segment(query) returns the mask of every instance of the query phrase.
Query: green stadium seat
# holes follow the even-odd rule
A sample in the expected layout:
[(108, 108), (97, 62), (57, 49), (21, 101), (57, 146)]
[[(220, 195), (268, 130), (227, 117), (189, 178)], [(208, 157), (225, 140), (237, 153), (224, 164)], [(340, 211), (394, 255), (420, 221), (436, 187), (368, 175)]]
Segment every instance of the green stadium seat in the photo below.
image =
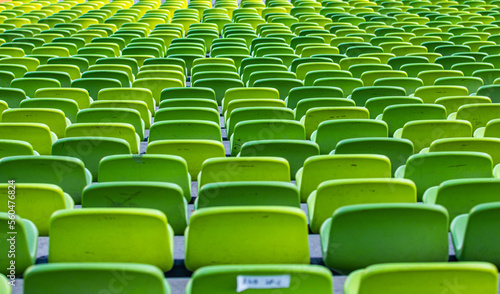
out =
[(338, 209), (345, 206), (359, 204), (382, 203), (416, 203), (416, 187), (411, 181), (399, 179), (344, 179), (342, 180), (332, 180), (321, 183), (316, 190), (312, 192), (307, 202), (310, 227), (313, 233), (319, 233), (322, 225), (327, 219), (331, 218), (332, 214)]
[[(492, 264), (481, 262), (457, 263), (423, 263), (413, 262), (411, 263), (399, 263), (374, 265), (352, 272), (347, 278), (344, 285), (344, 293), (349, 294), (357, 294), (366, 292), (373, 293), (381, 291), (385, 293), (399, 293), (410, 287), (415, 289), (419, 288), (426, 292), (433, 292), (440, 293), (460, 289), (461, 293), (468, 294), (484, 292), (489, 292), (494, 293), (498, 292), (498, 277), (497, 270)], [(460, 281), (459, 285), (454, 281)]]
[(444, 207), (434, 206), (428, 206), (412, 203), (380, 203), (376, 204), (361, 204), (345, 206), (336, 210), (331, 218), (324, 222), (321, 228), (321, 245), (323, 253), (323, 260), (325, 265), (339, 273), (346, 274), (375, 264), (397, 262), (446, 262), (448, 258), (448, 215)]
[[(4, 255), (0, 258), (0, 263), (2, 267), (0, 273), (4, 275), (14, 275), (16, 278), (22, 276), (24, 271), (31, 265), (35, 264), (36, 260), (38, 240), (38, 230), (34, 223), (27, 219), (22, 218), (17, 215), (9, 214), (5, 212), (0, 212), (0, 216), (2, 227), (0, 234), (5, 241), (1, 243), (0, 250)], [(15, 247), (15, 251), (14, 255), (8, 252), (12, 243)], [(15, 226), (14, 230), (8, 225), (11, 220), (15, 220)], [(13, 266), (10, 260), (15, 260), (15, 264)], [(9, 285), (7, 293), (9, 293), (11, 289)], [(16, 233), (14, 234), (8, 234), (13, 231)], [(6, 288), (6, 286), (2, 286), (2, 290)], [(10, 278), (8, 280), (16, 280), (14, 279)]]
[(497, 256), (498, 248), (495, 244), (497, 235), (495, 231), (498, 224), (498, 218), (499, 202), (487, 203), (480, 204), (472, 208), (468, 214), (463, 214), (458, 216), (452, 221), (450, 230), (457, 259), (460, 261), (486, 261), (492, 263), (498, 267), (500, 261)]
[[(143, 264), (121, 263), (83, 262), (72, 262), (70, 263), (59, 263), (38, 265), (29, 268), (26, 272), (24, 279), (24, 293), (29, 294), (39, 293), (44, 294), (53, 293), (54, 291), (69, 290), (73, 293), (78, 294), (82, 294), (86, 291), (99, 291), (103, 289), (108, 289), (110, 281), (117, 283), (125, 282), (119, 285), (123, 291), (131, 293), (135, 292), (140, 289), (149, 293), (160, 294), (171, 294), (171, 289), (169, 283), (164, 279), (163, 272), (155, 266)], [(127, 277), (135, 277), (132, 279), (122, 280)], [(62, 279), (58, 284), (53, 281)], [(120, 278), (117, 277), (117, 273), (120, 273)]]
[[(74, 203), (73, 199), (58, 186), (50, 184), (17, 184), (15, 194), (16, 214), (31, 221), (37, 228), (40, 236), (47, 236), (49, 232), (49, 222), (51, 214), (57, 210), (66, 209), (73, 209)], [(7, 204), (10, 194), (7, 192), (9, 191), (8, 184), (2, 184), (3, 188), (0, 196)], [(7, 205), (1, 211), (8, 213)]]
[[(308, 232), (306, 216), (300, 209), (289, 207), (213, 207), (196, 210), (192, 215), (185, 235), (186, 241), (185, 265), (187, 269), (193, 271), (201, 267), (209, 265), (240, 264), (309, 264), (309, 249), (307, 237)], [(234, 226), (238, 228), (236, 232)]]
[(65, 129), (72, 123), (65, 116), (64, 112), (60, 110), (54, 109), (26, 108), (20, 108), (16, 109), (8, 109), (3, 112), (1, 116), (1, 121), (7, 123), (33, 123), (44, 124), (48, 126), (51, 131), (59, 138), (63, 138), (65, 135)]
[(169, 271), (173, 266), (173, 230), (167, 221), (166, 215), (157, 210), (137, 208), (88, 208), (84, 209), (58, 211), (52, 215), (50, 226), (50, 239), (49, 250), (50, 262), (55, 264), (71, 262), (105, 262), (138, 263), (155, 265), (163, 271)]

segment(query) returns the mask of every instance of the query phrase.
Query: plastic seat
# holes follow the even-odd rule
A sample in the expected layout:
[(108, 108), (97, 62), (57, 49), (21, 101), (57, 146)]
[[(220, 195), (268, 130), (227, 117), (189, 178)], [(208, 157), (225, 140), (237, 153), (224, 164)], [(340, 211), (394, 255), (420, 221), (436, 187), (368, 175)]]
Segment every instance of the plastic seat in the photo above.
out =
[(71, 85), (72, 88), (81, 88), (87, 90), (91, 99), (97, 100), (99, 91), (103, 89), (110, 88), (121, 88), (121, 84), (119, 80), (112, 78), (80, 78), (82, 79), (77, 79), (72, 82)]
[[(285, 278), (274, 280), (277, 284), (281, 282), (287, 281), (289, 276), (290, 281), (301, 280), (305, 276), (309, 277), (298, 284), (296, 289), (292, 290), (291, 287), (285, 287), (292, 284), (288, 283), (277, 285), (284, 294), (295, 293), (292, 291), (303, 291), (324, 294), (332, 292), (333, 284), (331, 274), (325, 268), (314, 265), (221, 265), (217, 266), (206, 266), (194, 272), (192, 279), (188, 282), (186, 294), (198, 294), (212, 292), (221, 292), (223, 287), (221, 285), (235, 284), (239, 287), (231, 287), (235, 289), (227, 290), (227, 293), (237, 293), (237, 289), (264, 292), (278, 291), (270, 289), (268, 290), (261, 289), (260, 284), (254, 285), (245, 282), (241, 277), (249, 276), (260, 277), (271, 277), (275, 276)], [(266, 281), (261, 278), (257, 281)]]
[(329, 180), (357, 178), (390, 178), (391, 174), (391, 164), (387, 157), (379, 155), (320, 155), (309, 157), (305, 162), (303, 168), (297, 172), (296, 178), (301, 198), (301, 202), (306, 202), (311, 193), (323, 182)]
[(307, 111), (305, 116), (302, 117), (301, 122), (304, 126), (306, 131), (306, 138), (310, 138), (312, 134), (318, 127), (322, 122), (331, 120), (342, 119), (369, 119), (369, 113), (367, 109), (362, 107), (319, 107), (317, 108), (313, 108)]
[(300, 206), (299, 194), (296, 186), (290, 183), (267, 181), (247, 181), (243, 182), (222, 182), (206, 184), (201, 188), (195, 201), (195, 209), (200, 209), (212, 207), (229, 206), (287, 206), (299, 208)]
[[(498, 293), (497, 276), (497, 270), (492, 264), (480, 262), (458, 263), (413, 263), (400, 263), (373, 265), (366, 268), (355, 271), (349, 275), (344, 284), (344, 293), (351, 294), (384, 292), (389, 294), (400, 293), (408, 288), (417, 289), (431, 293), (442, 293), (458, 289), (464, 294), (470, 294), (484, 292)], [(453, 281), (460, 281), (459, 285)]]
[(388, 96), (406, 96), (406, 92), (404, 88), (400, 87), (386, 86), (368, 86), (364, 87), (360, 87), (353, 90), (350, 98), (355, 101), (357, 106), (364, 106), (367, 100), (371, 98), (377, 97)]
[(289, 162), (291, 175), (291, 179), (294, 180), (296, 172), (302, 167), (305, 160), (310, 156), (319, 155), (319, 147), (316, 143), (300, 140), (272, 139), (274, 140), (264, 140), (250, 141), (243, 144), (238, 155), (241, 157), (266, 156), (283, 157)]
[(221, 131), (219, 124), (211, 121), (193, 120), (170, 120), (154, 123), (151, 127), (148, 140), (150, 143), (158, 140), (175, 140), (192, 139), (213, 140), (222, 142)]
[(38, 89), (47, 88), (61, 87), (61, 84), (57, 80), (50, 78), (20, 78), (12, 80), (11, 85), (12, 88), (16, 88), (20, 89), (24, 91), (27, 97), (35, 97), (35, 93)]
[[(158, 210), (133, 208), (110, 208), (104, 209), (86, 208), (87, 209), (57, 211), (51, 218), (50, 231), (51, 241), (49, 247), (50, 262), (56, 263), (65, 262), (125, 262), (151, 264), (157, 266), (163, 271), (169, 271), (173, 265), (173, 231), (164, 214)], [(128, 244), (121, 247), (117, 244)], [(84, 252), (94, 252), (88, 255)]]
[(141, 156), (135, 155), (116, 155), (108, 156), (102, 159), (99, 165), (99, 182), (148, 181), (166, 182), (176, 184), (180, 186), (188, 203), (191, 199), (191, 191), (190, 178), (187, 167), (186, 161), (180, 157), (171, 155), (146, 154)]
[(417, 187), (417, 192), (418, 200), (421, 201), (424, 193), (428, 188), (439, 185), (444, 181), (452, 179), (475, 178), (492, 178), (492, 161), (491, 156), (480, 152), (473, 152), (465, 151), (461, 152), (453, 151), (416, 154), (410, 157), (405, 165), (397, 169), (395, 176), (397, 178), (406, 178), (414, 181)]
[[(185, 264), (187, 269), (192, 271), (207, 265), (232, 264), (309, 264), (309, 252), (307, 236), (308, 232), (306, 216), (300, 209), (289, 207), (215, 207), (196, 210), (191, 217), (190, 223), (186, 231), (186, 247)], [(237, 232), (233, 231), (236, 223), (239, 228)], [(275, 248), (281, 248), (277, 252)]]
[(474, 206), (485, 203), (495, 202), (499, 202), (498, 196), (496, 192), (500, 183), (497, 179), (464, 179), (448, 180), (441, 183), (440, 185), (432, 187), (426, 190), (423, 197), (423, 203), (430, 205), (442, 205), (447, 209), (450, 217), (450, 222), (458, 216), (462, 214), (467, 214)]
[[(461, 86), (424, 86), (419, 88), (415, 91), (414, 96), (422, 99), (426, 103), (434, 103), (438, 99), (442, 97), (461, 96), (469, 96), (468, 88)], [(477, 96), (483, 96), (478, 89)]]
[(364, 119), (337, 119), (335, 120), (329, 120), (321, 122), (311, 136), (311, 140), (319, 145), (321, 154), (327, 154), (334, 149), (338, 142), (345, 139), (367, 137), (388, 137), (388, 129), (385, 123), (379, 121)]
[[(148, 108), (153, 114), (155, 110), (155, 100), (153, 99), (153, 95), (151, 91), (147, 89), (137, 88), (111, 88), (109, 89), (103, 89), (99, 92), (98, 96), (98, 100), (111, 100), (119, 102), (120, 101), (142, 101), (146, 103)], [(146, 124), (149, 123), (145, 121)]]
[(312, 192), (307, 202), (310, 227), (313, 233), (319, 233), (323, 223), (330, 218), (335, 211), (340, 208), (349, 205), (379, 203), (416, 203), (416, 187), (411, 181), (398, 179), (346, 179), (344, 180), (332, 180), (321, 183), (316, 190)]
[(170, 183), (154, 182), (137, 182), (131, 181), (129, 182), (115, 182), (99, 183), (93, 184), (85, 188), (82, 194), (82, 207), (87, 208), (121, 207), (134, 208), (146, 208), (157, 209), (166, 215), (170, 225), (176, 235), (182, 235), (187, 225), (187, 203), (182, 190), (178, 185)]
[[(62, 188), (64, 192), (70, 195), (73, 199), (75, 204), (79, 204), (81, 200), (81, 193), (84, 187), (91, 183), (91, 176), (89, 171), (85, 169), (83, 162), (77, 158), (62, 156), (15, 156), (4, 158), (0, 160), (0, 170), (3, 170), (2, 175), (5, 179), (14, 180), (19, 184), (26, 183), (40, 183), (53, 184)], [(63, 176), (60, 175), (64, 171)], [(17, 167), (14, 170), (13, 166)]]
[(131, 124), (125, 123), (79, 123), (69, 126), (66, 130), (66, 138), (79, 137), (108, 137), (122, 139), (126, 141), (129, 144), (131, 152), (134, 154), (138, 154), (140, 150), (140, 138)]
[(194, 87), (203, 87), (212, 89), (215, 92), (217, 101), (219, 105), (222, 105), (222, 101), (227, 90), (234, 88), (244, 87), (244, 83), (240, 80), (234, 79), (223, 79), (225, 78), (215, 79), (210, 78), (206, 79), (197, 80), (191, 85)]
[(398, 167), (405, 164), (407, 160), (413, 153), (413, 145), (410, 140), (394, 138), (387, 138), (379, 137), (381, 138), (368, 137), (366, 138), (361, 138), (345, 139), (339, 142), (335, 148), (330, 154), (377, 154), (387, 156), (391, 162), (391, 171), (393, 175)]
[(298, 103), (303, 99), (314, 98), (344, 98), (344, 92), (340, 88), (331, 86), (320, 86), (314, 85), (316, 86), (310, 86), (298, 87), (293, 89), (289, 92), (288, 96), (285, 100), (288, 108), (295, 109)]
[(396, 131), (401, 128), (408, 122), (418, 120), (441, 119), (446, 119), (446, 111), (445, 107), (440, 105), (426, 104), (404, 104), (400, 105), (391, 105), (386, 107), (381, 115), (376, 119), (380, 119), (386, 122), (389, 128), (389, 136), (393, 136)]
[(472, 124), (474, 131), (478, 128), (485, 127), (489, 121), (495, 119), (500, 118), (500, 108), (495, 104), (474, 104), (464, 105), (460, 106), (455, 114), (450, 115), (449, 119), (467, 120)]
[[(15, 203), (16, 201), (16, 214), (31, 221), (37, 228), (40, 236), (48, 236), (49, 230), (49, 222), (51, 214), (57, 210), (66, 209), (73, 209), (74, 203), (73, 199), (58, 186), (50, 184), (16, 184)], [(9, 197), (8, 190), (9, 192), (8, 184), (3, 184), (0, 198), (4, 199), (7, 203)], [(1, 209), (5, 212), (8, 211), (7, 207)]]
[(42, 155), (51, 155), (51, 147), (53, 143), (57, 140), (57, 136), (51, 131), (47, 125), (39, 123), (0, 123), (0, 139), (16, 140), (28, 142), (32, 146), (33, 150)]
[(236, 124), (234, 131), (230, 138), (231, 155), (236, 156), (240, 151), (243, 144), (250, 141), (263, 140), (275, 140), (282, 139), (301, 140), (305, 140), (305, 130), (302, 124), (294, 120), (272, 119), (263, 120), (263, 119), (244, 121)]
[(75, 101), (80, 109), (88, 108), (93, 100), (91, 99), (87, 90), (86, 89), (70, 88), (45, 88), (37, 90), (35, 94), (35, 98), (51, 98), (60, 99), (58, 98), (69, 99)]
[[(447, 232), (448, 216), (444, 208), (436, 206), (424, 206), (412, 203), (384, 203), (382, 204), (361, 204), (342, 207), (336, 210), (331, 218), (324, 223), (321, 228), (321, 242), (324, 262), (327, 266), (340, 273), (348, 273), (374, 264), (396, 262), (444, 262), (448, 260), (448, 236)], [(362, 245), (368, 240), (378, 240), (370, 246)], [(334, 246), (334, 244), (342, 244), (343, 246)]]
[(139, 111), (132, 109), (120, 109), (98, 108), (88, 108), (80, 111), (77, 116), (77, 123), (124, 123), (129, 124), (133, 126), (141, 141), (144, 140), (145, 126), (140, 114)]
[(424, 86), (428, 86), (433, 85), (436, 80), (443, 77), (463, 77), (464, 75), (461, 71), (455, 70), (432, 70), (430, 71), (422, 71), (418, 73), (417, 77), (423, 81), (424, 85)]
[(177, 99), (194, 98), (205, 99), (209, 100), (216, 101), (216, 94), (214, 90), (210, 88), (202, 87), (192, 87), (194, 86), (188, 88), (184, 87), (176, 87), (164, 89), (161, 94), (161, 101), (172, 99)]
[(159, 140), (150, 143), (147, 148), (147, 154), (163, 154), (180, 156), (187, 162), (188, 170), (192, 178), (196, 178), (201, 169), (203, 163), (206, 159), (218, 157), (225, 157), (224, 147), (221, 142), (210, 140)]
[(414, 152), (417, 153), (423, 149), (430, 146), (433, 141), (437, 139), (463, 137), (472, 137), (472, 126), (468, 121), (458, 120), (453, 121), (445, 120), (419, 120), (415, 121), (411, 121), (407, 123), (401, 128), (395, 131), (394, 138), (402, 138), (410, 140), (414, 145)]
[(254, 107), (243, 107), (236, 109), (232, 111), (227, 120), (226, 125), (227, 133), (227, 137), (230, 138), (233, 133), (235, 128), (237, 124), (244, 121), (255, 120), (272, 119), (293, 120), (294, 116), (293, 111), (287, 108), (277, 107), (260, 107), (256, 106)]
[(210, 108), (198, 107), (170, 107), (158, 110), (155, 117), (155, 122), (165, 121), (180, 120), (193, 120), (210, 121), (219, 124), (220, 120), (219, 112), (215, 110)]
[(225, 93), (224, 98), (221, 103), (223, 113), (227, 108), (229, 103), (235, 100), (240, 99), (274, 99), (279, 100), (279, 93), (276, 89), (272, 88), (229, 88)]
[[(78, 294), (82, 294), (84, 290), (97, 291), (109, 287), (109, 281), (123, 281), (116, 276), (118, 272), (122, 275), (120, 278), (133, 277), (121, 286), (124, 291), (128, 292), (137, 289), (141, 289), (149, 293), (160, 294), (170, 294), (171, 290), (170, 286), (164, 278), (161, 270), (154, 266), (142, 264), (120, 263), (102, 263), (86, 262), (84, 263), (61, 263), (38, 265), (30, 268), (25, 274), (24, 293), (29, 294), (39, 293), (46, 294), (59, 290), (65, 291), (71, 289), (72, 293)], [(60, 278), (63, 278), (56, 286), (54, 282)]]
[(459, 261), (485, 261), (490, 262), (498, 267), (500, 263), (498, 256), (498, 248), (495, 244), (498, 235), (496, 231), (498, 227), (498, 214), (500, 207), (500, 203), (496, 202), (480, 204), (471, 209), (469, 213), (460, 215), (452, 221), (450, 230), (456, 255)]
[[(1, 243), (0, 250), (4, 255), (0, 258), (0, 263), (2, 267), (1, 274), (6, 275), (12, 275), (11, 270), (13, 270), (16, 276), (21, 276), (25, 270), (36, 262), (37, 247), (38, 241), (38, 231), (33, 222), (15, 215), (4, 212), (0, 212), (0, 219), (2, 224), (1, 235), (5, 241)], [(11, 243), (15, 244), (15, 252), (13, 257), (9, 252), (10, 250)], [(6, 293), (10, 293), (11, 286), (7, 285), (2, 285), (1, 290), (8, 289)], [(11, 220), (15, 221), (15, 226), (14, 231), (9, 224)], [(9, 277), (9, 281), (14, 280), (13, 284), (18, 285), (15, 280), (15, 277)], [(8, 234), (13, 231), (16, 232), (13, 238), (13, 234)], [(11, 264), (11, 260), (15, 260), (15, 264)]]

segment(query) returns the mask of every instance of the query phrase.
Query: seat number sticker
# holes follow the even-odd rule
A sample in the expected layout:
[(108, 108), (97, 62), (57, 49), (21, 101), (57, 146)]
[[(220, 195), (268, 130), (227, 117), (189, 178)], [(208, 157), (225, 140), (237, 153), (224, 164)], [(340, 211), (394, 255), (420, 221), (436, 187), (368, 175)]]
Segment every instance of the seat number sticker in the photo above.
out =
[(248, 276), (238, 275), (237, 278), (237, 292), (239, 293), (244, 291), (248, 289), (268, 289), (289, 288), (290, 286), (290, 279), (291, 281), (290, 275), (263, 276)]

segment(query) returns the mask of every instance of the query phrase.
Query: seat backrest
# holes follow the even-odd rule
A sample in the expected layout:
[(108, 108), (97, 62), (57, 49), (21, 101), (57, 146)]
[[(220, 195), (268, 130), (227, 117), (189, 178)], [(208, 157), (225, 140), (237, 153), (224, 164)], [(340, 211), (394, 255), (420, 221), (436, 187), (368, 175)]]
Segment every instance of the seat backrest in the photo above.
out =
[[(262, 289), (263, 285), (271, 282), (279, 289), (280, 293), (287, 294), (299, 292), (315, 293), (320, 294), (331, 294), (333, 285), (331, 274), (328, 270), (323, 267), (315, 265), (221, 265), (217, 266), (206, 266), (196, 271), (188, 283), (186, 291), (187, 294), (217, 293), (224, 294), (235, 294), (247, 290), (258, 289), (259, 293), (267, 294), (278, 290), (274, 289)], [(245, 277), (254, 278), (257, 284), (252, 283), (245, 279)], [(234, 287), (223, 287), (220, 285), (234, 285)], [(300, 281), (295, 287), (293, 281)]]
[[(323, 237), (329, 237), (324, 246), (324, 260), (326, 265), (338, 272), (345, 273), (360, 269), (373, 264), (396, 262), (444, 262), (448, 260), (448, 216), (446, 210), (439, 206), (425, 206), (414, 203), (385, 203), (381, 204), (363, 204), (344, 206), (335, 211), (330, 221), (326, 222), (323, 229)], [(332, 244), (341, 244), (344, 246), (332, 246)]]
[(324, 181), (338, 179), (363, 178), (391, 178), (391, 165), (390, 161), (386, 156), (378, 155), (364, 155), (322, 155), (309, 157), (305, 162), (303, 168), (297, 172), (297, 183), (301, 197), (301, 201), (305, 202), (311, 193)]
[[(119, 283), (125, 293), (131, 293), (138, 289), (154, 294), (170, 294), (171, 290), (168, 282), (164, 280), (163, 272), (155, 266), (143, 264), (119, 263), (94, 263), (90, 262), (80, 263), (64, 263), (46, 264), (30, 268), (26, 273), (24, 277), (24, 293), (29, 294), (47, 294), (56, 291), (69, 291), (76, 294), (82, 294), (86, 291), (98, 292), (109, 287), (110, 281), (115, 281)], [(119, 280), (123, 277), (133, 277), (133, 279)], [(55, 281), (61, 278), (60, 282), (56, 284)], [(120, 273), (120, 278), (117, 277), (117, 273)]]
[[(7, 275), (12, 275), (12, 270), (15, 274), (13, 275), (20, 277), (27, 268), (35, 263), (38, 239), (38, 230), (34, 223), (17, 215), (12, 214), (5, 212), (0, 212), (0, 222), (1, 224), (0, 235), (5, 241), (0, 244), (0, 251), (6, 256), (0, 259), (0, 263), (1, 267), (0, 274)], [(11, 246), (15, 246), (15, 253), (9, 253)], [(15, 226), (13, 230), (11, 225), (14, 220)], [(15, 260), (15, 264), (11, 264), (11, 260)], [(0, 286), (0, 290), (5, 287)], [(15, 231), (15, 235), (11, 233)]]
[(171, 121), (162, 121), (154, 123), (151, 127), (148, 140), (151, 142), (158, 140), (179, 139), (199, 139), (214, 140), (222, 142), (220, 125), (212, 121), (192, 120), (173, 120)]
[(310, 196), (313, 200), (309, 201), (308, 211), (310, 215), (310, 224), (311, 230), (315, 233), (319, 233), (322, 224), (339, 208), (349, 205), (375, 203), (416, 203), (416, 186), (409, 180), (402, 179), (380, 178), (374, 178), (372, 179), (349, 179), (331, 180), (321, 183), (315, 191)]
[(244, 181), (271, 181), (290, 182), (290, 170), (288, 162), (285, 159), (276, 157), (253, 157), (249, 158), (231, 157), (229, 158), (215, 158), (207, 159), (204, 163), (201, 171), (198, 177), (198, 184), (200, 188), (209, 183)]
[[(498, 276), (497, 269), (491, 264), (484, 262), (452, 263), (400, 263), (373, 265), (366, 268), (353, 272), (348, 278), (344, 287), (346, 294), (353, 294), (362, 293), (371, 294), (380, 293), (395, 294), (410, 288), (413, 289), (419, 289), (428, 293), (443, 293), (458, 289), (463, 294), (471, 294), (485, 292), (497, 293), (498, 289)], [(396, 281), (401, 281), (401, 283), (392, 283)]]
[(155, 265), (163, 271), (169, 271), (173, 265), (173, 229), (168, 225), (166, 216), (162, 212), (151, 209), (129, 208), (109, 208), (105, 209), (87, 208), (78, 210), (64, 210), (54, 213), (51, 219), (50, 230), (51, 242), (49, 246), (49, 253), (52, 262), (120, 262), (141, 263)]
[(306, 131), (306, 138), (310, 138), (313, 132), (318, 129), (318, 127), (322, 122), (327, 121), (338, 119), (369, 119), (369, 112), (366, 108), (362, 107), (351, 107), (319, 107), (310, 109), (307, 111), (305, 116), (301, 119), (301, 123), (303, 123)]
[(424, 192), (430, 187), (438, 185), (447, 180), (453, 179), (474, 178), (489, 178), (493, 177), (492, 170), (493, 165), (491, 157), (485, 153), (465, 151), (460, 152), (456, 151), (449, 151), (447, 152), (440, 152), (416, 154), (409, 158), (406, 165), (401, 167), (401, 173), (404, 168), (404, 176), (396, 171), (396, 177), (403, 177), (414, 181), (417, 187), (417, 195), (420, 202)]
[(473, 125), (474, 130), (480, 127), (485, 127), (490, 120), (500, 118), (500, 109), (499, 105), (495, 104), (470, 104), (468, 105), (464, 105), (460, 107), (457, 111), (456, 119), (469, 121)]
[(289, 207), (218, 207), (201, 209), (194, 212), (190, 220), (190, 224), (186, 232), (186, 247), (185, 264), (187, 269), (192, 271), (207, 265), (222, 264), (266, 264), (270, 263), (279, 264), (309, 264), (308, 232), (306, 216), (300, 209)]
[(171, 155), (146, 154), (141, 156), (133, 155), (114, 155), (103, 158), (99, 166), (99, 182), (145, 181), (150, 181), (167, 182), (177, 184), (182, 188), (184, 196), (189, 201), (191, 198), (191, 192), (190, 178), (187, 169), (187, 165), (184, 159), (180, 157)]
[(64, 112), (60, 110), (56, 109), (23, 108), (16, 109), (9, 109), (3, 112), (1, 115), (2, 122), (10, 122), (14, 123), (18, 122), (23, 123), (23, 122), (30, 123), (38, 123), (47, 125), (50, 129), (53, 132), (59, 137), (64, 137), (66, 128), (69, 123), (66, 119)]
[(393, 135), (396, 130), (403, 127), (407, 122), (418, 120), (442, 119), (446, 119), (446, 110), (444, 106), (431, 104), (405, 104), (401, 105), (391, 105), (386, 107), (383, 112), (381, 119), (386, 122), (389, 128), (389, 134)]
[(40, 123), (9, 123), (5, 122), (0, 124), (0, 139), (17, 140), (24, 141), (28, 143), (32, 146), (33, 150), (37, 152), (42, 155), (51, 155), (51, 147), (53, 143), (57, 140), (57, 136), (51, 132), (48, 126), (44, 124)]

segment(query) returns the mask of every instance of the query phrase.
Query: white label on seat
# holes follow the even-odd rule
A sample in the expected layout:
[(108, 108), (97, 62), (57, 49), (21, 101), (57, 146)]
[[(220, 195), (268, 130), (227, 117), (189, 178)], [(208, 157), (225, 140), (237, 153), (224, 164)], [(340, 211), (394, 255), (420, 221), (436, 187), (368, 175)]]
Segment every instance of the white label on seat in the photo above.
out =
[(239, 275), (241, 276), (237, 276), (237, 292), (239, 293), (244, 291), (248, 289), (268, 289), (289, 288), (290, 286), (290, 279), (291, 281), (290, 275), (263, 276), (243, 276)]

